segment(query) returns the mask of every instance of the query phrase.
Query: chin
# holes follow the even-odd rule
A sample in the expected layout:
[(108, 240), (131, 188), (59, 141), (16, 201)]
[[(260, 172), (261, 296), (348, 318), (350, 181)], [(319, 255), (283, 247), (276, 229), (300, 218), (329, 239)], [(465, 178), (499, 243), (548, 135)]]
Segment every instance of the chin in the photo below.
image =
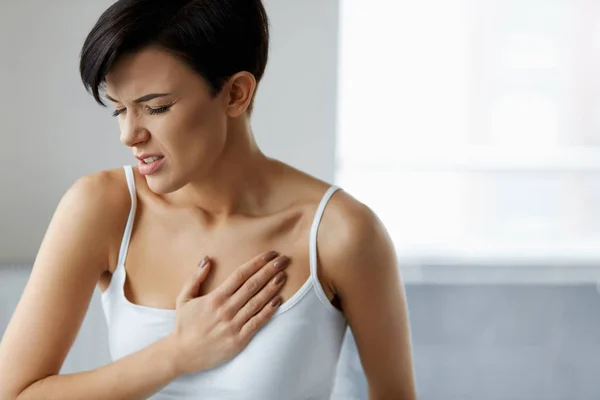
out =
[(157, 194), (162, 195), (168, 194), (174, 192), (182, 187), (184, 185), (179, 184), (166, 176), (160, 176), (160, 174), (155, 175), (150, 175), (145, 177), (147, 184), (148, 188), (153, 192)]

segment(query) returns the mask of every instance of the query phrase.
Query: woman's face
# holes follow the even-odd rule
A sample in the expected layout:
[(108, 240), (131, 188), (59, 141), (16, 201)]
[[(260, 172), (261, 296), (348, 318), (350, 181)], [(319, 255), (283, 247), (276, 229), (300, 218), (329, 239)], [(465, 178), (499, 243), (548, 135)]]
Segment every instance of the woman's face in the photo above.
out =
[(225, 90), (215, 97), (211, 96), (207, 83), (184, 62), (163, 50), (148, 48), (139, 52), (124, 56), (112, 67), (106, 79), (106, 95), (113, 103), (116, 117), (119, 123), (122, 143), (131, 148), (134, 156), (147, 159), (139, 161), (139, 171), (146, 176), (148, 185), (152, 191), (161, 194), (173, 192), (193, 180), (201, 179), (215, 162), (225, 145), (227, 134), (227, 101), (224, 97)]

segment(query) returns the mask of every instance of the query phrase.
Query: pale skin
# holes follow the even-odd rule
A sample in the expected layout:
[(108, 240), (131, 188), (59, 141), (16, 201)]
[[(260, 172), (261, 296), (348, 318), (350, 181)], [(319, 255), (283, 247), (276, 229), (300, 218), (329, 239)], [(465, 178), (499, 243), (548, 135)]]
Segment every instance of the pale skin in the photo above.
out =
[[(217, 97), (210, 96), (206, 83), (183, 62), (160, 49), (148, 48), (120, 59), (108, 74), (106, 89), (117, 111), (122, 143), (135, 154), (148, 153), (164, 155), (163, 165), (156, 174), (143, 176), (135, 169), (139, 204), (127, 260), (126, 298), (133, 303), (151, 307), (177, 310), (177, 327), (171, 335), (142, 350), (96, 370), (61, 376), (59, 371), (81, 325), (96, 284), (102, 291), (109, 285), (130, 206), (129, 194), (122, 169), (99, 172), (79, 179), (62, 198), (38, 252), (30, 279), (0, 345), (0, 400), (27, 399), (144, 399), (183, 374), (202, 371), (233, 358), (278, 309), (269, 303), (279, 297), (285, 303), (309, 277), (308, 242), (310, 226), (318, 203), (330, 185), (263, 155), (253, 139), (248, 109), (257, 87), (253, 76), (243, 71), (231, 77)], [(405, 297), (393, 245), (383, 225), (370, 210), (343, 191), (336, 192), (327, 207), (318, 233), (319, 279), (330, 301), (343, 312), (354, 335), (368, 383), (370, 400), (416, 399)], [(134, 100), (151, 93), (168, 94), (138, 104)], [(288, 259), (282, 274), (272, 263)], [(280, 256), (268, 262), (263, 258), (272, 249)], [(277, 273), (287, 276), (283, 284), (272, 283)], [(205, 256), (211, 257), (205, 269), (197, 266)]]

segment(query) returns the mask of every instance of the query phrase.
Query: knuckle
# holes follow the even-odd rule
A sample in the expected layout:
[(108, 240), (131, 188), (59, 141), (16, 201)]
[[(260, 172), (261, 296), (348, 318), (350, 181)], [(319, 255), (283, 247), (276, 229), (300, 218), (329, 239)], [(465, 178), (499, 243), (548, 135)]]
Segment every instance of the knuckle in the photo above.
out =
[(228, 324), (226, 331), (230, 339), (235, 340), (233, 341), (237, 340), (237, 337), (239, 333), (238, 329), (232, 324), (230, 324), (229, 326)]
[(217, 297), (215, 296), (211, 296), (211, 297), (207, 299), (207, 305), (211, 311), (218, 311), (220, 307), (221, 303)]
[(253, 294), (257, 292), (259, 288), (259, 285), (257, 281), (255, 280), (249, 280), (246, 284), (246, 292), (249, 294)]
[(248, 330), (251, 332), (253, 332), (257, 330), (258, 328), (258, 324), (256, 320), (256, 318), (253, 318), (249, 320), (247, 324), (248, 326)]
[(232, 349), (236, 349), (240, 347), (241, 343), (240, 344), (240, 339), (238, 335), (230, 335), (227, 339), (227, 346)]
[(247, 303), (249, 310), (253, 313), (254, 313), (261, 308), (260, 307), (258, 300), (255, 298), (251, 298)]
[(253, 318), (249, 320), (247, 324), (249, 329), (251, 332), (255, 332), (260, 327), (260, 323), (258, 317), (253, 317)]
[(233, 345), (237, 348), (241, 348), (245, 346), (249, 343), (249, 339), (248, 334), (242, 331), (241, 330), (233, 339)]
[(246, 279), (246, 276), (243, 270), (241, 269), (234, 271), (234, 279), (238, 284), (242, 284)]
[(225, 302), (226, 296), (225, 296), (221, 293), (216, 291), (210, 296), (211, 302), (210, 300), (210, 305), (214, 307), (217, 307)]
[(219, 308), (218, 308), (216, 312), (217, 316), (220, 321), (229, 321), (233, 318), (232, 313), (229, 308), (223, 307)]

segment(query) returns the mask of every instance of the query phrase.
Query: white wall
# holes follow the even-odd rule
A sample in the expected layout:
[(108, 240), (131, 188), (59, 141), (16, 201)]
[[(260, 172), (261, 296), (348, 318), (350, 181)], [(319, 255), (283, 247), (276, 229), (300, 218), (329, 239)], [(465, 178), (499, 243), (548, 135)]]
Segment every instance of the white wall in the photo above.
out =
[[(108, 109), (101, 109), (85, 91), (79, 79), (78, 62), (79, 51), (87, 33), (103, 10), (111, 4), (113, 0), (1, 0), (0, 5), (0, 203), (0, 264), (29, 263), (33, 260), (52, 214), (61, 196), (77, 177), (98, 170), (134, 163), (130, 151), (119, 142), (118, 128)], [(334, 167), (335, 113), (337, 69), (338, 0), (265, 0), (272, 27), (272, 41), (270, 58), (266, 73), (257, 95), (253, 125), (259, 144), (266, 153), (326, 180), (332, 180)]]
[[(85, 36), (103, 10), (111, 4), (113, 0), (1, 0), (0, 6), (0, 338), (4, 331), (29, 275), (29, 266), (33, 260), (53, 212), (62, 194), (77, 177), (98, 170), (133, 163), (130, 153), (119, 141), (118, 128), (109, 111), (96, 105), (92, 97), (85, 92), (78, 75), (78, 55)], [(271, 56), (264, 79), (258, 92), (253, 123), (258, 142), (266, 153), (326, 180), (333, 179), (337, 66), (338, 0), (266, 0), (265, 4), (272, 23)], [(62, 371), (71, 372), (95, 367), (108, 362), (106, 331), (96, 293), (79, 336)], [(8, 267), (19, 263), (22, 267)]]

